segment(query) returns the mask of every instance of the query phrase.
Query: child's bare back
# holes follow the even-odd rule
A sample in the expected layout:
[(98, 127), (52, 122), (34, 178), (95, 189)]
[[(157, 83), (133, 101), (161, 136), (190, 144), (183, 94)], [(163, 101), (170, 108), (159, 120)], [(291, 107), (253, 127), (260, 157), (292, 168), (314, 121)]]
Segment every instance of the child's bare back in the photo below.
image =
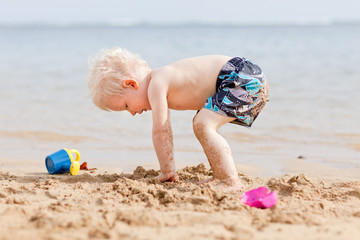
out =
[(230, 122), (245, 126), (250, 127), (267, 101), (268, 91), (268, 83), (261, 69), (255, 64), (243, 58), (237, 57), (233, 58), (220, 55), (212, 55), (190, 58), (177, 61), (158, 69), (152, 70), (142, 58), (123, 49), (116, 48), (109, 50), (105, 50), (99, 55), (90, 69), (89, 88), (95, 104), (105, 110), (120, 111), (127, 110), (133, 115), (141, 113), (148, 110), (152, 110), (153, 125), (152, 130), (152, 137), (154, 146), (159, 162), (161, 173), (157, 178), (161, 181), (177, 181), (174, 157), (173, 139), (169, 109), (180, 110), (197, 110), (193, 122), (193, 128), (195, 135), (201, 144), (213, 171), (213, 178), (203, 182), (207, 182), (215, 179), (230, 190), (239, 190), (241, 186), (230, 148), (226, 141), (217, 131), (222, 125)]
[(167, 101), (170, 109), (179, 110), (200, 110), (208, 97), (214, 95), (217, 77), (221, 68), (231, 58), (227, 56), (217, 55), (208, 55), (180, 60), (173, 63), (152, 71), (152, 77), (151, 81), (166, 81), (168, 85), (168, 92)]

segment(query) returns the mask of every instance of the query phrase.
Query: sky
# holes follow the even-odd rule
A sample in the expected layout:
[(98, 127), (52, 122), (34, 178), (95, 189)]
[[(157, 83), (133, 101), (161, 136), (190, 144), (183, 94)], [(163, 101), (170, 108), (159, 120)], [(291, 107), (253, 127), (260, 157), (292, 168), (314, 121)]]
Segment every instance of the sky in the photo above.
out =
[(344, 22), (353, 21), (360, 22), (360, 0), (133, 0), (127, 1), (119, 0), (17, 0), (0, 0), (0, 24), (99, 24), (128, 25), (140, 23), (172, 24), (177, 23), (191, 23), (195, 22), (217, 24), (256, 24), (261, 23), (265, 24), (280, 23), (319, 23)]

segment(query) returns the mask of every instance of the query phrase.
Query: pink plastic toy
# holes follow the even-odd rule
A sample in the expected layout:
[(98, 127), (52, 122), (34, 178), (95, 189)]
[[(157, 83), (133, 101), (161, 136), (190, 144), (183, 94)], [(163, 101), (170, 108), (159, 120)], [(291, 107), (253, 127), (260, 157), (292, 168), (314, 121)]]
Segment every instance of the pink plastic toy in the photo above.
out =
[(272, 192), (266, 187), (260, 187), (255, 189), (254, 189), (244, 193), (243, 194), (241, 198), (241, 202), (252, 207), (263, 208), (269, 208), (275, 205), (277, 201), (277, 196), (276, 192)]

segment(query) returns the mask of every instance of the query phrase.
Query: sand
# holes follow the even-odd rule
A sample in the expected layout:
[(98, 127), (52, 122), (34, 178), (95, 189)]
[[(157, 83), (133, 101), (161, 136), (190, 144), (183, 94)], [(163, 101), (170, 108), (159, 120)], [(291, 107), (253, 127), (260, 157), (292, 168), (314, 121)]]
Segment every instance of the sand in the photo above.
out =
[(210, 184), (199, 186), (194, 183), (213, 175), (203, 164), (196, 166), (184, 168), (178, 171), (180, 179), (179, 183), (160, 183), (153, 178), (159, 173), (151, 169), (146, 170), (142, 167), (137, 167), (132, 174), (118, 173), (109, 173), (100, 169), (92, 173), (82, 170), (78, 176), (64, 175), (50, 175), (45, 172), (33, 173), (16, 173), (6, 170), (0, 170), (0, 239), (153, 239), (297, 239), (360, 239), (360, 181), (313, 178), (302, 174), (289, 175), (273, 178), (250, 177), (244, 174), (239, 174), (246, 191), (261, 186), (267, 186), (278, 193), (278, 203), (270, 209), (252, 208), (240, 202), (241, 192), (222, 192)]

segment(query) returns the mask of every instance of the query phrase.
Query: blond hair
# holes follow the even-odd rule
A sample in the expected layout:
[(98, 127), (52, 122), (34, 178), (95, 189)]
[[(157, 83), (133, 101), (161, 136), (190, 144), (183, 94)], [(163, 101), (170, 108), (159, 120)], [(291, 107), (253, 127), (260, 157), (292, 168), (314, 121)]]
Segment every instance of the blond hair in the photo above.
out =
[(88, 87), (94, 104), (104, 110), (108, 110), (105, 105), (104, 100), (106, 96), (122, 95), (124, 89), (121, 81), (130, 78), (136, 78), (136, 74), (140, 67), (145, 67), (149, 68), (148, 64), (142, 59), (140, 55), (132, 53), (126, 49), (116, 47), (111, 49), (103, 49), (96, 55), (89, 60), (89, 66)]

